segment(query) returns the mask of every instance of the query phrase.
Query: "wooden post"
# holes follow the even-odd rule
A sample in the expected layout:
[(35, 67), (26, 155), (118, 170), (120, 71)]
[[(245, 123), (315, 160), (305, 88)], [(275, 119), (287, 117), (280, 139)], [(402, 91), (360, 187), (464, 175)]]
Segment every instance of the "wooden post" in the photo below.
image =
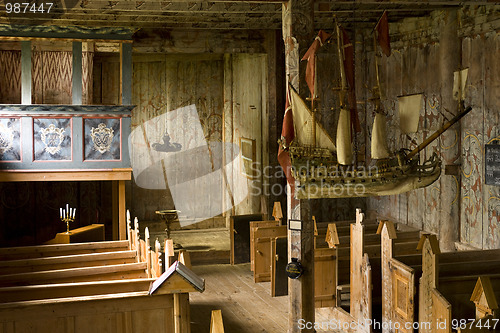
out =
[[(458, 36), (458, 19), (457, 10), (446, 10), (444, 14), (440, 31), (439, 42), (440, 73), (441, 91), (441, 112), (450, 118), (458, 114), (458, 104), (453, 98), (453, 83), (454, 71), (458, 70), (461, 62), (461, 47), (460, 40)], [(447, 175), (444, 173), (440, 178), (440, 188), (441, 208), (440, 213), (439, 236), (440, 246), (443, 251), (455, 251), (454, 243), (459, 240), (460, 218), (460, 174), (454, 175)], [(446, 148), (441, 148), (441, 155), (444, 165), (461, 165), (461, 139), (460, 121), (454, 125), (446, 132), (442, 134), (441, 141)]]
[(222, 316), (221, 310), (212, 310), (211, 317), (210, 333), (224, 333), (224, 330)]
[(82, 42), (76, 41), (72, 43), (72, 104), (77, 105), (82, 105)]
[[(422, 251), (422, 275), (420, 279), (419, 298), (419, 322), (423, 323), (426, 322), (431, 322), (433, 302), (432, 291), (438, 287), (439, 265), (439, 257), (440, 251), (438, 241), (435, 235), (426, 234), (422, 236), (417, 248)], [(428, 333), (434, 332), (424, 325), (421, 329), (421, 332)]]
[(127, 231), (126, 226), (126, 213), (125, 190), (125, 180), (118, 180), (116, 181), (112, 181), (112, 199), (113, 221), (113, 240), (125, 240)]
[[(380, 221), (377, 232), (381, 237), (381, 265), (382, 287), (382, 322), (388, 322), (392, 320), (391, 309), (392, 308), (391, 304), (393, 299), (392, 294), (392, 278), (390, 261), (393, 256), (393, 239), (397, 238), (395, 227), (392, 221)], [(386, 333), (390, 332), (389, 327), (386, 325), (382, 327), (382, 332)]]
[(32, 103), (32, 75), (31, 46), (31, 41), (22, 41), (21, 44), (21, 104), (27, 105)]
[[(302, 221), (302, 231), (288, 230), (288, 252), (289, 260), (296, 257), (304, 267), (304, 274), (298, 279), (289, 279), (289, 322), (288, 333), (309, 332), (314, 332), (314, 328), (300, 329), (299, 322), (314, 323), (315, 319), (314, 284), (314, 239), (309, 200), (298, 200), (293, 197), (288, 185), (287, 198), (287, 218), (292, 219), (298, 219)], [(287, 80), (298, 92), (308, 90), (304, 77), (298, 75), (306, 72), (299, 69), (307, 63), (299, 61), (313, 41), (314, 31), (314, 13), (312, 0), (290, 0), (283, 3), (282, 8), (283, 36), (285, 48), (285, 63)]]
[(120, 43), (120, 89), (121, 101), (122, 105), (130, 105), (132, 102), (132, 47), (132, 43)]
[(165, 264), (166, 268), (170, 267), (173, 264), (175, 260), (175, 255), (174, 251), (173, 242), (171, 239), (166, 239), (164, 244), (165, 260)]

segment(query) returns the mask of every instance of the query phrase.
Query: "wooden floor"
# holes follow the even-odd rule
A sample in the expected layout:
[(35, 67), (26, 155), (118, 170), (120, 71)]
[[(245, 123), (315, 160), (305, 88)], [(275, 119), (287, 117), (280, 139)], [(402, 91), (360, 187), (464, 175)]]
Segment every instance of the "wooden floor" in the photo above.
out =
[[(203, 293), (190, 293), (191, 315), (191, 328), (193, 333), (209, 332), (211, 311), (215, 309), (221, 309), (226, 333), (251, 333), (264, 332), (275, 333), (288, 332), (288, 296), (270, 297), (270, 283), (253, 283), (253, 274), (250, 270), (250, 264), (242, 264), (240, 265), (214, 265), (194, 266), (192, 270), (205, 280), (206, 288)], [(317, 315), (316, 322), (326, 322), (330, 320)], [(333, 332), (319, 330), (316, 332)]]

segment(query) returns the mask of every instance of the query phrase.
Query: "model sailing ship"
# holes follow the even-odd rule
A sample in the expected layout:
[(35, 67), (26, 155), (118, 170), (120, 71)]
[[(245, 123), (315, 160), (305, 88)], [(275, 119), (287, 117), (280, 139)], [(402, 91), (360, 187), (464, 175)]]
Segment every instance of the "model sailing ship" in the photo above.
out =
[[(375, 108), (375, 115), (371, 141), (371, 151), (374, 162), (371, 166), (359, 165), (352, 162), (351, 131), (351, 117), (344, 98), (348, 92), (344, 62), (344, 54), (345, 44), (343, 40), (347, 35), (341, 32), (341, 28), (337, 23), (337, 40), (341, 78), (340, 101), (340, 111), (335, 144), (327, 132), (315, 120), (314, 114), (293, 88), (289, 87), (289, 98), (294, 124), (294, 138), (288, 145), (283, 135), (279, 143), (282, 150), (288, 150), (292, 167), (291, 173), (295, 181), (295, 196), (300, 199), (357, 197), (393, 195), (428, 186), (437, 180), (441, 173), (441, 160), (435, 152), (424, 162), (420, 164), (419, 153), (445, 131), (470, 111), (471, 107), (465, 109), (463, 105), (466, 72), (462, 71), (455, 73), (455, 84), (458, 90), (455, 94), (459, 100), (460, 113), (411, 151), (407, 149), (402, 149), (391, 154), (387, 149), (385, 126), (386, 121), (381, 109), (380, 85), (378, 75), (378, 65), (376, 60), (377, 86), (373, 89)], [(401, 122), (411, 127), (408, 131), (417, 131), (422, 98), (421, 94), (400, 97), (399, 106), (400, 115), (412, 118), (410, 122)], [(314, 105), (315, 91), (311, 91), (311, 104)], [(377, 43), (374, 37), (376, 51)]]

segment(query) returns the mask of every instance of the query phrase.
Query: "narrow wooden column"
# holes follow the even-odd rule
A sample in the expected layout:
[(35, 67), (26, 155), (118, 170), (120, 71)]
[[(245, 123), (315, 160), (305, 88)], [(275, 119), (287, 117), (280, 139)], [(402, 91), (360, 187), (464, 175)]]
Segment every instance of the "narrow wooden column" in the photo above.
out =
[(72, 47), (72, 104), (77, 105), (82, 105), (82, 42), (73, 42)]
[(112, 200), (113, 224), (112, 228), (113, 240), (125, 240), (127, 236), (126, 235), (127, 230), (126, 221), (126, 214), (125, 191), (125, 180), (117, 180), (112, 182)]
[(121, 101), (122, 105), (128, 105), (132, 104), (132, 67), (132, 43), (121, 43), (120, 46), (120, 87)]
[[(310, 205), (309, 200), (296, 200), (288, 190), (287, 201), (288, 218), (302, 220), (302, 231), (288, 231), (288, 252), (289, 260), (296, 257), (304, 267), (304, 274), (298, 279), (289, 280), (289, 322), (288, 333), (303, 332), (315, 332), (313, 326), (315, 318), (314, 295), (314, 258), (313, 223), (311, 217)], [(291, 83), (297, 91), (307, 91), (304, 75), (306, 63), (300, 61), (313, 39), (314, 32), (313, 21), (313, 0), (291, 0), (284, 3), (282, 8), (283, 18), (283, 36), (285, 47), (285, 61), (287, 81)]]
[(31, 66), (32, 68), (31, 51), (31, 41), (22, 41), (21, 44), (21, 104), (27, 105), (32, 104), (32, 74), (31, 76), (32, 71)]
[[(449, 10), (444, 12), (439, 36), (440, 46), (439, 50), (440, 64), (441, 98), (441, 112), (450, 119), (458, 113), (458, 104), (453, 98), (453, 83), (454, 71), (458, 70), (461, 62), (461, 49), (460, 40), (458, 36), (458, 19), (457, 10)], [(443, 174), (440, 178), (441, 192), (441, 206), (439, 238), (441, 248), (445, 251), (455, 251), (454, 242), (459, 240), (460, 217), (460, 174), (452, 175), (446, 175), (443, 170)], [(441, 141), (455, 144), (445, 144), (445, 148), (441, 148), (441, 155), (443, 159), (443, 165), (461, 164), (461, 139), (460, 121), (442, 135)]]

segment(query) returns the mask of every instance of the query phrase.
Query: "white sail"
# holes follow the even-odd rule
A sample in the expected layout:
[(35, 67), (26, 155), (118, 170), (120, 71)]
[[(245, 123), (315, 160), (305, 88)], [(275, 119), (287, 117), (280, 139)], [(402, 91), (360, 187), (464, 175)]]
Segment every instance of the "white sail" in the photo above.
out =
[(371, 155), (373, 159), (384, 159), (389, 157), (389, 152), (387, 144), (386, 125), (386, 117), (380, 113), (376, 113), (374, 121), (371, 142)]
[(420, 111), (422, 108), (423, 101), (422, 94), (415, 94), (406, 96), (398, 97), (399, 105), (400, 124), (400, 128), (403, 134), (414, 133), (418, 131), (418, 125), (420, 117)]
[[(312, 113), (298, 94), (292, 89), (291, 92), (291, 103), (293, 115), (293, 119), (295, 134), (295, 141), (302, 146), (314, 146), (314, 139), (312, 135), (313, 118)], [(335, 145), (330, 137), (319, 123), (315, 121), (316, 131), (316, 147), (325, 148), (335, 151)]]
[(352, 164), (352, 157), (351, 134), (350, 111), (341, 107), (338, 124), (337, 131), (337, 142), (336, 140), (337, 148), (337, 159), (339, 163), (344, 165), (348, 165)]
[(465, 92), (466, 82), (468, 74), (468, 68), (462, 70), (454, 72), (453, 96), (455, 100), (465, 100)]

